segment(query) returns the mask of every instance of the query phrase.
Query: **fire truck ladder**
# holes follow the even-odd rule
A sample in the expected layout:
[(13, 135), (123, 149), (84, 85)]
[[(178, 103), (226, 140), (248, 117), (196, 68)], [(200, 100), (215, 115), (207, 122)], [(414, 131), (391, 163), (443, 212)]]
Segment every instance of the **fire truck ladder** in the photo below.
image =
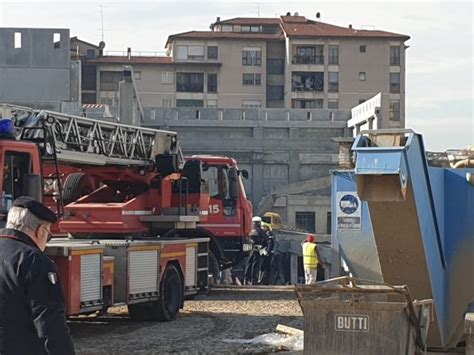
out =
[(36, 110), (26, 107), (1, 104), (0, 112), (8, 112), (15, 121), (15, 125), (18, 131), (20, 139), (31, 140), (40, 144), (44, 142), (42, 149), (43, 157), (51, 157), (55, 155), (59, 161), (92, 165), (122, 165), (129, 166), (133, 165), (144, 166), (153, 164), (157, 154), (177, 154), (179, 167), (183, 167), (184, 159), (180, 149), (176, 132), (124, 125), (119, 123), (104, 121), (45, 110)]

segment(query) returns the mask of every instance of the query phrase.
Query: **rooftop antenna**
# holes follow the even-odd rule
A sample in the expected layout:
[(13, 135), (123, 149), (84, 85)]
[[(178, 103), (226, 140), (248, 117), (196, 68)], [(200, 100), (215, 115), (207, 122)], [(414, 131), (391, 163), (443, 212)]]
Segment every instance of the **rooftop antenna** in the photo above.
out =
[(257, 3), (257, 14), (259, 18), (260, 16), (260, 3)]
[(103, 43), (104, 39), (104, 24), (103, 11), (104, 7), (103, 5), (99, 5), (101, 14), (101, 40)]

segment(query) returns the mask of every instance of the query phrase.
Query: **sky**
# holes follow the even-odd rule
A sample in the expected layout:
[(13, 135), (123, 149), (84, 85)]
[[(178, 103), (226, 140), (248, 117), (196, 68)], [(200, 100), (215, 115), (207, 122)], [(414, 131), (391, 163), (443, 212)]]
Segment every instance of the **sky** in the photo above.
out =
[(409, 2), (395, 1), (299, 1), (269, 1), (265, 0), (243, 1), (144, 1), (121, 1), (103, 0), (99, 2), (90, 0), (74, 1), (10, 1), (0, 0), (0, 27), (28, 27), (69, 28), (71, 35), (93, 43), (98, 43), (102, 38), (102, 24), (106, 51), (125, 51), (128, 46), (134, 51), (148, 51), (164, 53), (167, 35), (194, 30), (207, 30), (218, 15), (222, 19), (237, 17), (276, 17), (294, 11), (313, 20), (319, 11), (322, 21), (336, 25), (345, 26), (352, 24), (354, 28), (377, 29), (406, 34), (412, 37), (407, 41), (406, 98), (406, 127), (422, 133), (427, 149), (440, 151), (451, 148), (462, 148), (474, 143), (474, 105), (473, 84), (474, 80), (473, 25), (473, 1), (413, 1)]

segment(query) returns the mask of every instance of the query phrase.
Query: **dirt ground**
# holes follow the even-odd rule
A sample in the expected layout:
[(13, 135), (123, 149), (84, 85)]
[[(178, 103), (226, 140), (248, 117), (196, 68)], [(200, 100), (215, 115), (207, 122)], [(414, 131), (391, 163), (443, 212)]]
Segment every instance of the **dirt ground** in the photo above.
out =
[(303, 315), (292, 290), (251, 290), (228, 289), (224, 290), (211, 290), (209, 294), (196, 296), (195, 299), (186, 301), (185, 306), (176, 320), (168, 323), (148, 322), (135, 322), (129, 319), (125, 307), (114, 308), (107, 316), (77, 320), (69, 322), (77, 353), (82, 354), (165, 354), (169, 353), (182, 354), (212, 354), (263, 353), (274, 352), (279, 350), (268, 346), (240, 344), (225, 341), (231, 339), (250, 339), (262, 334), (273, 332), (278, 324), (282, 324), (302, 329), (303, 325)]

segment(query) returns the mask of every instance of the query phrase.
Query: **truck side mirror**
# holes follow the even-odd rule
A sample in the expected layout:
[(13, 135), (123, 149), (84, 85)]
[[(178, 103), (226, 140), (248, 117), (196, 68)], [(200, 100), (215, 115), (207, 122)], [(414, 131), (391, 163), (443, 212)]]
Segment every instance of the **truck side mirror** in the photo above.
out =
[(238, 172), (236, 168), (231, 168), (228, 170), (229, 184), (229, 195), (231, 199), (237, 199), (239, 196), (239, 187)]
[(29, 196), (37, 200), (38, 201), (42, 201), (43, 194), (42, 193), (43, 188), (42, 184), (42, 180), (40, 175), (32, 174), (25, 174), (24, 177), (24, 187), (23, 191), (25, 196)]
[(249, 174), (247, 170), (239, 170), (239, 173), (243, 178), (247, 179), (249, 178)]

